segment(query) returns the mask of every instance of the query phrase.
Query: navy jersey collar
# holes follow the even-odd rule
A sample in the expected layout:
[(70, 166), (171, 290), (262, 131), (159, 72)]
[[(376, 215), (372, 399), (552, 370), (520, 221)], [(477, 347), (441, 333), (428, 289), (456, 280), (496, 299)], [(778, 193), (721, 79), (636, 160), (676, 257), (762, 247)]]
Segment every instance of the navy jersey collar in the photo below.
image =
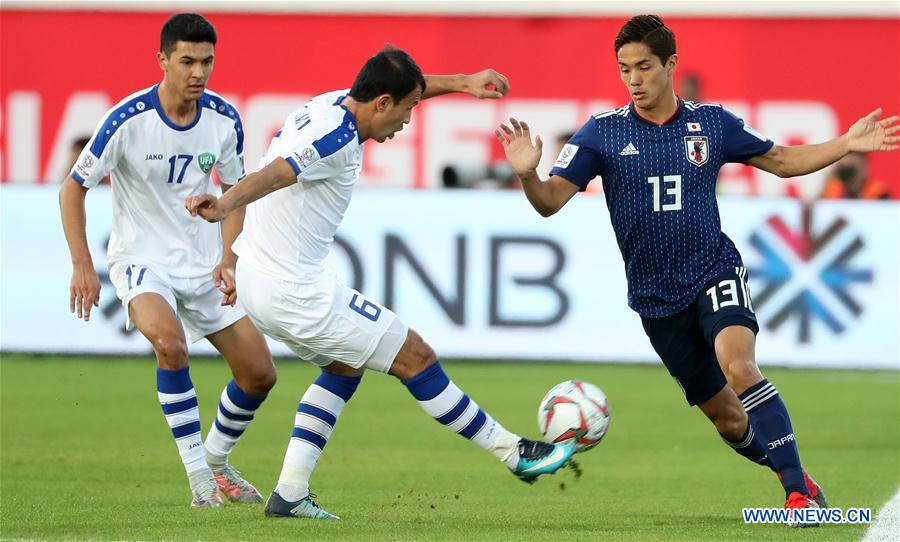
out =
[(176, 124), (169, 119), (160, 103), (158, 92), (158, 84), (153, 87), (151, 94), (151, 101), (159, 116), (166, 125), (171, 128), (178, 131), (187, 131), (197, 125), (201, 117), (203, 107), (200, 99), (197, 102), (197, 112), (195, 118), (189, 125), (183, 126)]
[(631, 112), (635, 118), (644, 123), (654, 127), (659, 127), (664, 126), (678, 119), (681, 115), (684, 109), (682, 98), (676, 97), (677, 103), (675, 112), (665, 121), (661, 123), (657, 123), (641, 116), (636, 109), (633, 102), (628, 103)]

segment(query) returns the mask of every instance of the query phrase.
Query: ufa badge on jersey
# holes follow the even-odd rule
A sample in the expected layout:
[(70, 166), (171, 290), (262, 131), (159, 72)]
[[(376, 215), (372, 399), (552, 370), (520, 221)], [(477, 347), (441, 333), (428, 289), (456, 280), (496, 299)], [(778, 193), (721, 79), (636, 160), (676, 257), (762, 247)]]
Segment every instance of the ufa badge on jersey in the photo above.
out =
[(208, 152), (204, 152), (198, 156), (198, 163), (200, 167), (204, 174), (209, 173), (212, 168), (215, 164), (216, 158), (213, 154)]
[(708, 138), (705, 136), (686, 136), (684, 137), (686, 156), (688, 161), (696, 166), (701, 166), (708, 161), (709, 155)]

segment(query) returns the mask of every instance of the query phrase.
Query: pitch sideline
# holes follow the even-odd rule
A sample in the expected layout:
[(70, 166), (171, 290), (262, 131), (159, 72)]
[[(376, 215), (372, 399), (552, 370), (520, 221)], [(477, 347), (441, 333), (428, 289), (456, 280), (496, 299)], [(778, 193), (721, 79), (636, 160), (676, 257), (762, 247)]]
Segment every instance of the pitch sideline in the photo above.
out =
[(883, 506), (877, 513), (873, 522), (863, 537), (862, 542), (877, 542), (896, 541), (900, 535), (900, 488)]

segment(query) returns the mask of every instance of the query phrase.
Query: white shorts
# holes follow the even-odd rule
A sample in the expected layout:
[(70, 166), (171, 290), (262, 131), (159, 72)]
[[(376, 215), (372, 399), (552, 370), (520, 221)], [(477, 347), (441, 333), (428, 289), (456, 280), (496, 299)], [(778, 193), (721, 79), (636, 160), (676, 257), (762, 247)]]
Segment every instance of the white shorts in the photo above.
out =
[(136, 264), (132, 265), (117, 263), (110, 267), (110, 279), (116, 289), (117, 295), (122, 302), (126, 313), (126, 329), (133, 329), (133, 324), (128, 313), (128, 306), (131, 300), (143, 293), (151, 292), (162, 296), (177, 314), (185, 329), (189, 342), (195, 342), (211, 334), (226, 328), (244, 317), (246, 313), (238, 302), (234, 307), (220, 305), (224, 295), (216, 286), (211, 274), (204, 277), (188, 278), (171, 277), (160, 268)]
[(262, 272), (239, 259), (236, 274), (239, 295), (248, 314), (255, 325), (266, 335), (285, 344), (302, 359), (324, 366), (337, 361), (354, 368), (363, 367), (387, 373), (407, 338), (408, 328), (392, 311), (368, 299), (357, 291), (342, 284), (333, 271), (327, 270), (322, 274), (300, 282), (287, 281)]

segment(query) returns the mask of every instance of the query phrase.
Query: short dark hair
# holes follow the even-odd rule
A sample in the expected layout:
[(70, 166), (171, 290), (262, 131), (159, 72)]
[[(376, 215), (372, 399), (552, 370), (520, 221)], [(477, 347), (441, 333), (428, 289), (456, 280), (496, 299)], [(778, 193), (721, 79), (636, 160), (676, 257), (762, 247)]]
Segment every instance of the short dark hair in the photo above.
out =
[(361, 102), (368, 102), (383, 94), (389, 94), (395, 103), (401, 101), (418, 87), (424, 92), (426, 83), (421, 70), (409, 54), (402, 50), (389, 45), (368, 60), (358, 74), (348, 94), (355, 100)]
[(166, 55), (172, 54), (178, 41), (198, 43), (208, 42), (215, 46), (217, 39), (216, 30), (210, 22), (202, 16), (196, 13), (180, 13), (172, 16), (165, 22), (161, 30), (160, 39), (160, 51)]
[(615, 39), (615, 54), (625, 45), (634, 42), (642, 43), (648, 46), (653, 54), (660, 58), (662, 64), (666, 63), (670, 57), (676, 53), (676, 41), (673, 33), (657, 15), (639, 15), (631, 18), (621, 28)]

